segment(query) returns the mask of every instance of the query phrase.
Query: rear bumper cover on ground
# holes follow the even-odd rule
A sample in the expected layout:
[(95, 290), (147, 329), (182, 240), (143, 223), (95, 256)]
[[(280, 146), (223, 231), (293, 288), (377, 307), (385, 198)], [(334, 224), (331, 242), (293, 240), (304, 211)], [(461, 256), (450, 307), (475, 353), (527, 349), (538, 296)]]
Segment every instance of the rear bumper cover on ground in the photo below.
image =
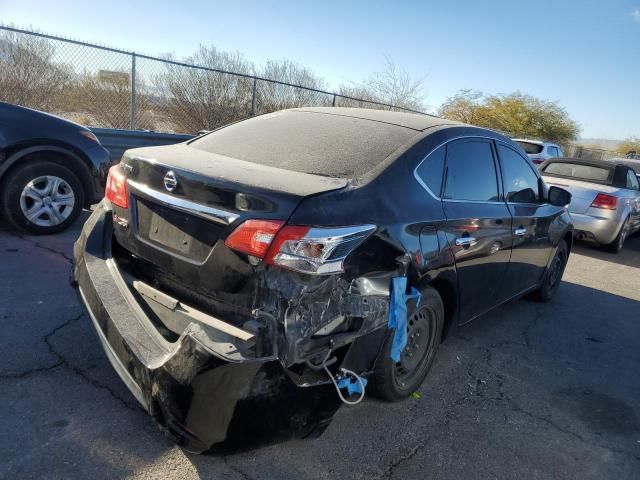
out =
[(159, 335), (123, 280), (116, 264), (110, 257), (111, 215), (101, 204), (90, 217), (74, 247), (76, 281), (84, 305), (105, 351), (115, 370), (142, 406), (165, 428), (177, 435), (186, 449), (199, 452), (215, 448), (243, 448), (295, 438), (301, 438), (321, 432), (329, 423), (341, 403), (331, 385), (298, 386), (292, 379), (279, 360), (274, 358), (244, 359), (216, 350), (205, 339), (206, 333), (194, 325), (186, 330), (175, 343), (169, 343)]

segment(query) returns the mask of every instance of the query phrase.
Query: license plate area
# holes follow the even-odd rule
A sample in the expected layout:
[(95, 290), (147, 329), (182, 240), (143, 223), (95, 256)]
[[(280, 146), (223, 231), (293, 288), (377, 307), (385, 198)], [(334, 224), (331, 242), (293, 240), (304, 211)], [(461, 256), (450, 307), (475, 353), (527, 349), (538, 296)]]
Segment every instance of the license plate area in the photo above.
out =
[(161, 205), (137, 197), (136, 204), (138, 234), (142, 240), (169, 252), (189, 259), (195, 262), (202, 263), (206, 260), (212, 248), (220, 237), (223, 227), (213, 222)]

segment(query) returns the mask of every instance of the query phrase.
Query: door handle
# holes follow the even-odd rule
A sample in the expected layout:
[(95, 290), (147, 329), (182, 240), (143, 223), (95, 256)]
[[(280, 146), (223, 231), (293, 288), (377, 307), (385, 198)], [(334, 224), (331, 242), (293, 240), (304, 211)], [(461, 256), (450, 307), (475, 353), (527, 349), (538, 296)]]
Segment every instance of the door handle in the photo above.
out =
[(468, 247), (476, 244), (477, 242), (476, 238), (468, 236), (464, 236), (466, 237), (462, 237), (455, 239), (455, 244), (458, 246)]
[(518, 228), (517, 227), (514, 231), (514, 235), (519, 236), (523, 236), (527, 233), (527, 229), (522, 227)]

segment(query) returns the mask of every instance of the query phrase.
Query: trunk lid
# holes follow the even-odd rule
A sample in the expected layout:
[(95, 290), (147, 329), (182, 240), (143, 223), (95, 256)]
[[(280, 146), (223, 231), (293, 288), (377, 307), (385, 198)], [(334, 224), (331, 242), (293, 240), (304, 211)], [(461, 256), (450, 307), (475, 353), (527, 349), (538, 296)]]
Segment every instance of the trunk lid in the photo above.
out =
[(294, 172), (252, 163), (194, 149), (185, 144), (156, 147), (131, 150), (126, 154), (120, 167), (126, 173), (130, 204), (127, 210), (114, 207), (114, 231), (117, 242), (117, 252), (135, 276), (145, 276), (157, 286), (166, 286), (164, 290), (208, 311), (221, 314), (220, 308), (205, 308), (223, 304), (231, 308), (245, 304), (242, 294), (253, 275), (253, 268), (246, 256), (230, 250), (224, 243), (228, 235), (246, 219), (266, 219), (287, 221), (304, 197), (346, 187), (348, 180)]
[(581, 214), (587, 211), (598, 193), (605, 193), (611, 195), (615, 195), (620, 190), (616, 187), (597, 183), (592, 183), (578, 180), (542, 175), (547, 186), (556, 186), (564, 189), (568, 191), (572, 194), (572, 199), (569, 208), (569, 213), (574, 213)]

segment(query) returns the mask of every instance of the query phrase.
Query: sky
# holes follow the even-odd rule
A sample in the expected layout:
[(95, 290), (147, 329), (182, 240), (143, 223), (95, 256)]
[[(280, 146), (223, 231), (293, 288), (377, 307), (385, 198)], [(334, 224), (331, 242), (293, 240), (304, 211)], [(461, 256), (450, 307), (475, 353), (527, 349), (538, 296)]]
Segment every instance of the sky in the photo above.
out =
[(581, 126), (583, 138), (623, 139), (630, 136), (640, 136), (640, 0), (538, 0), (498, 1), (458, 0), (454, 2), (430, 1), (291, 1), (156, 1), (110, 0), (95, 8), (93, 3), (65, 0), (0, 0), (0, 23), (153, 55), (173, 53), (178, 57), (187, 57), (202, 44), (242, 53), (248, 59), (259, 65), (267, 59), (290, 59), (310, 68), (334, 89), (341, 83), (359, 81), (382, 68), (387, 56), (414, 78), (424, 78), (427, 94), (426, 103), (433, 113), (446, 98), (464, 88), (478, 89), (488, 94), (521, 92), (560, 103)]

